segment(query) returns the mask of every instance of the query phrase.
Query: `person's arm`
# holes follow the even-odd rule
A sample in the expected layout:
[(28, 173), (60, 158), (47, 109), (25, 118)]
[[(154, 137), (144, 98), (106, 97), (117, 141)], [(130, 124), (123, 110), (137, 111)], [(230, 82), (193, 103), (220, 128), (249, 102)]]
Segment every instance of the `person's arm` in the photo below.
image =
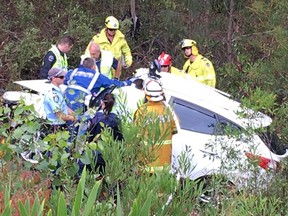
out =
[(68, 108), (68, 113), (69, 115), (73, 115), (74, 111), (69, 107)]
[(113, 128), (114, 134), (113, 132), (114, 138), (114, 140), (121, 141), (125, 140), (124, 139), (122, 132), (120, 130), (120, 120), (116, 115), (115, 120), (115, 127)]
[(53, 52), (52, 51), (48, 51), (44, 57), (43, 62), (43, 64), (40, 70), (40, 79), (47, 79), (48, 77), (48, 72), (52, 67), (56, 61), (56, 58)]
[(121, 64), (117, 59), (113, 57), (113, 59), (112, 68), (115, 69), (114, 78), (115, 79), (119, 80), (121, 73)]
[(130, 47), (128, 45), (127, 41), (124, 39), (123, 45), (121, 49), (122, 52), (124, 56), (125, 60), (125, 67), (129, 67), (131, 66), (133, 61), (132, 58)]
[(77, 121), (76, 116), (68, 114), (65, 114), (60, 111), (55, 113), (56, 114), (58, 118), (62, 119), (64, 121), (76, 121), (76, 119)]
[(74, 70), (70, 69), (70, 71), (69, 69), (66, 75), (65, 74), (64, 83), (62, 84), (69, 85), (68, 81), (72, 80), (71, 79), (71, 75)]
[(109, 79), (109, 78), (102, 74), (100, 74), (98, 79), (96, 83), (98, 86), (100, 83), (100, 87), (104, 87), (105, 88), (111, 86), (113, 83), (116, 87), (120, 88), (119, 87), (130, 85), (132, 84), (132, 82), (128, 80), (126, 81), (121, 81)]
[(205, 76), (205, 80), (207, 85), (215, 88), (216, 82), (216, 77), (214, 68), (212, 62), (207, 59), (206, 59), (204, 63)]

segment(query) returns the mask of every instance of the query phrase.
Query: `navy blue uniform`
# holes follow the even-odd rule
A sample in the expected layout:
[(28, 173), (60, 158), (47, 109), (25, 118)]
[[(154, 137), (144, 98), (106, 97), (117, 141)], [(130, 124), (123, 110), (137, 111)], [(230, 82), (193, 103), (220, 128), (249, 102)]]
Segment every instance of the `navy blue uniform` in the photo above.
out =
[(68, 85), (65, 94), (67, 105), (74, 111), (79, 110), (81, 114), (84, 111), (85, 105), (84, 106), (85, 96), (90, 94), (95, 95), (99, 92), (100, 88), (107, 88), (113, 84), (117, 87), (128, 86), (126, 85), (131, 85), (132, 81), (124, 81), (112, 80), (101, 74), (92, 69), (82, 67), (76, 68), (78, 69), (68, 71), (67, 75), (66, 75), (64, 83)]
[[(101, 133), (104, 128), (108, 128), (110, 129), (113, 136), (114, 140), (119, 140), (119, 141), (123, 140), (123, 136), (119, 129), (119, 126), (120, 122), (115, 113), (109, 113), (106, 117), (103, 112), (104, 111), (98, 111), (91, 121), (91, 125), (89, 129), (88, 128), (89, 134), (88, 141), (91, 142), (93, 141), (94, 137)], [(92, 169), (95, 170), (99, 169), (99, 173), (103, 175), (105, 171), (105, 162), (100, 151), (94, 150), (93, 155), (95, 167), (94, 169), (90, 166), (92, 165), (87, 165), (87, 169), (91, 171)], [(80, 159), (78, 162), (79, 166), (79, 172), (78, 170), (79, 175), (81, 174), (84, 167), (84, 164), (83, 164)]]
[(120, 123), (118, 118), (117, 118), (116, 114), (113, 113), (109, 113), (106, 117), (102, 111), (98, 111), (91, 121), (91, 125), (89, 131), (90, 137), (89, 135), (88, 141), (91, 142), (94, 138), (96, 136), (101, 133), (102, 130), (106, 127), (110, 129), (112, 129), (111, 130), (114, 140), (122, 140), (123, 138), (123, 136), (119, 129), (119, 125)]

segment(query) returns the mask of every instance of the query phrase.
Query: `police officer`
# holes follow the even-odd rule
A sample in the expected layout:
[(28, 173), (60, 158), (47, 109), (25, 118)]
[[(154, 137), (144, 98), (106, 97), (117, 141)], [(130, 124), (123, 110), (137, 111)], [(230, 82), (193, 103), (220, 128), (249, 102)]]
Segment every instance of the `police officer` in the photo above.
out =
[[(160, 81), (152, 78), (148, 78), (145, 82), (144, 87), (144, 91), (146, 96), (147, 102), (137, 109), (134, 116), (134, 121), (138, 127), (142, 127), (145, 133), (147, 142), (146, 143), (150, 148), (149, 152), (153, 151), (153, 161), (147, 164), (146, 170), (152, 173), (158, 170), (162, 170), (166, 166), (171, 164), (172, 148), (172, 135), (177, 132), (176, 126), (171, 112), (164, 102), (164, 93)], [(156, 141), (160, 142), (162, 143), (152, 143)], [(145, 156), (142, 155), (142, 157), (145, 161)], [(150, 127), (150, 131), (146, 130)]]
[(74, 44), (74, 39), (70, 36), (66, 35), (60, 39), (57, 45), (52, 45), (51, 49), (46, 53), (44, 57), (42, 66), (40, 70), (40, 79), (47, 79), (48, 77), (48, 71), (52, 68), (57, 68), (62, 69), (66, 71), (68, 70), (68, 63), (66, 53), (68, 53), (72, 48)]
[(194, 80), (212, 87), (215, 87), (216, 83), (216, 77), (213, 65), (208, 59), (199, 54), (198, 49), (194, 40), (187, 39), (183, 39), (181, 43), (181, 47), (184, 53), (185, 57), (189, 58), (188, 59), (185, 63), (183, 67), (183, 71), (191, 78)]
[(74, 115), (72, 110), (68, 107), (65, 101), (61, 91), (60, 86), (64, 82), (64, 78), (67, 72), (64, 70), (57, 68), (51, 68), (48, 73), (48, 78), (51, 82), (51, 88), (46, 94), (44, 97), (44, 110), (46, 114), (46, 117), (50, 125), (54, 126), (54, 128), (56, 128), (55, 126), (64, 126), (67, 121), (71, 121), (73, 122), (77, 120), (79, 118)]

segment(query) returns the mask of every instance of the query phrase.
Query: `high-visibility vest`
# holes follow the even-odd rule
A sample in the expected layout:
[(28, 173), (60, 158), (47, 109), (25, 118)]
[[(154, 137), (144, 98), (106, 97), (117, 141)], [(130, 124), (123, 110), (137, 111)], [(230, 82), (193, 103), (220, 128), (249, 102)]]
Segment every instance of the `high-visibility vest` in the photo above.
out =
[[(104, 50), (101, 50), (101, 54), (100, 65), (99, 72), (107, 77), (111, 79), (114, 77), (112, 70), (113, 61), (114, 57), (112, 52)], [(88, 51), (86, 50), (85, 54), (81, 56), (81, 64), (83, 64), (84, 59), (91, 56), (89, 52), (89, 49)], [(118, 63), (119, 65), (119, 62)]]
[(56, 60), (52, 67), (53, 68), (58, 68), (63, 70), (68, 71), (68, 62), (66, 54), (64, 52), (64, 56), (61, 55), (59, 49), (54, 45), (52, 45), (51, 49), (48, 51), (52, 51), (56, 58)]

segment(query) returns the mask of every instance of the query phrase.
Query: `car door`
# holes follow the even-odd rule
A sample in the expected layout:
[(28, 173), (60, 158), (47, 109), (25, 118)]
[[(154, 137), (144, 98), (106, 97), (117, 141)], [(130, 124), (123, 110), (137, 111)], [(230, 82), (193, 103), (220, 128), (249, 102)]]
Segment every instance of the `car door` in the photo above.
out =
[(182, 174), (180, 175), (194, 179), (203, 176), (208, 175), (220, 166), (220, 162), (212, 156), (216, 155), (213, 148), (206, 148), (210, 145), (213, 146), (215, 141), (214, 135), (218, 121), (217, 120), (217, 114), (194, 104), (178, 98), (172, 97), (170, 100), (170, 105), (174, 111), (176, 118), (178, 129), (178, 133), (172, 136), (172, 170)]

